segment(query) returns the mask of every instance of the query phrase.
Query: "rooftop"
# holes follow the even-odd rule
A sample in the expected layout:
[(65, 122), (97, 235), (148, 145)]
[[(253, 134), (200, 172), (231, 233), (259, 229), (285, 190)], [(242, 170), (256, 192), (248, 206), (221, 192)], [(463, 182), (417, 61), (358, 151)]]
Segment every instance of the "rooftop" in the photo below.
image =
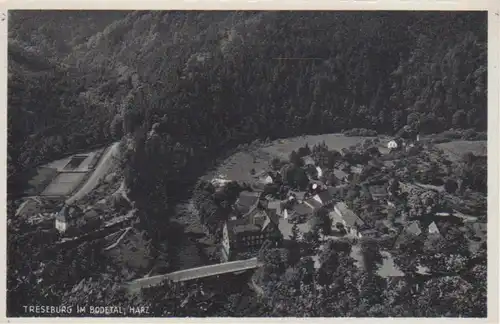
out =
[(233, 232), (238, 234), (248, 232), (253, 232), (260, 231), (260, 227), (256, 225), (252, 224), (245, 224), (243, 225), (237, 225), (232, 228)]
[(371, 186), (370, 185), (369, 190), (373, 197), (374, 196), (383, 196), (388, 195), (388, 193), (385, 187), (386, 186)]
[(295, 191), (291, 191), (290, 190), (289, 195), (293, 195), (299, 200), (303, 200), (305, 196), (305, 192), (301, 191), (302, 192)]
[(324, 190), (326, 191), (322, 191), (317, 194), (318, 198), (324, 203), (326, 203), (331, 201), (335, 198), (334, 197), (328, 190)]
[(419, 223), (417, 221), (413, 221), (407, 226), (406, 231), (410, 233), (418, 236), (419, 235), (422, 233)]
[(251, 232), (260, 232), (267, 228), (272, 222), (276, 222), (278, 221), (273, 219), (275, 218), (273, 213), (269, 213), (261, 209), (254, 209), (250, 214), (245, 217), (237, 219), (232, 219), (227, 221), (228, 229), (230, 236)]
[(238, 199), (236, 203), (236, 206), (237, 210), (244, 214), (245, 213), (249, 212), (253, 206), (254, 206), (258, 203), (259, 199), (259, 193), (246, 191), (242, 191), (244, 192), (241, 192)]
[(334, 174), (336, 178), (340, 179), (344, 179), (348, 174), (345, 172), (336, 168), (334, 169), (333, 170), (333, 174)]
[(305, 165), (312, 164), (310, 165), (315, 165), (315, 162), (311, 156), (306, 156), (304, 157), (303, 158), (303, 159)]
[(313, 198), (309, 198), (311, 199), (306, 200), (306, 202), (316, 209), (318, 209), (322, 207), (321, 203), (320, 203), (314, 199)]
[(312, 210), (308, 205), (304, 204), (296, 204), (293, 208), (294, 211), (298, 214), (305, 215), (303, 214), (308, 214), (312, 212)]
[(68, 219), (70, 219), (78, 217), (82, 215), (83, 215), (83, 211), (78, 206), (70, 205), (64, 205), (61, 209), (58, 214), (58, 216), (62, 216)]
[(349, 209), (345, 203), (341, 202), (338, 202), (335, 207), (340, 213), (347, 225), (351, 227), (356, 226), (360, 226), (364, 224), (363, 220), (356, 215), (353, 211)]

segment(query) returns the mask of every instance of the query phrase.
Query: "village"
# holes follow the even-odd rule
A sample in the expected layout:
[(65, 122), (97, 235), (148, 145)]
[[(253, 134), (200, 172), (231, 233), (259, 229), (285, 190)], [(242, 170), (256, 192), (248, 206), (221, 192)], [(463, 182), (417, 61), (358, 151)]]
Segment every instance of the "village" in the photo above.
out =
[[(321, 248), (321, 244), (329, 240), (343, 238), (355, 241), (370, 239), (381, 243), (384, 248), (382, 254), (390, 259), (390, 251), (403, 235), (423, 236), (428, 240), (444, 237), (456, 228), (468, 238), (470, 250), (476, 250), (485, 240), (486, 234), (485, 205), (474, 201), (469, 204), (482, 205), (473, 212), (456, 203), (458, 193), (470, 192), (460, 180), (454, 180), (450, 160), (428, 140), (422, 140), (419, 135), (405, 127), (396, 137), (382, 141), (377, 138), (367, 139), (358, 145), (340, 151), (330, 150), (324, 143), (310, 148), (306, 145), (291, 153), (289, 161), (273, 159), (268, 169), (251, 170), (254, 182), (244, 184), (222, 227), (221, 258), (222, 262), (256, 256), (258, 252), (270, 246), (286, 245), (288, 241), (300, 242), (305, 247), (301, 249), (301, 256), (310, 255), (315, 248)], [(232, 180), (223, 178), (214, 178), (211, 184), (220, 192)], [(389, 263), (385, 276), (397, 276), (400, 271)], [(417, 180), (431, 177), (433, 184), (423, 184)]]
[[(317, 253), (331, 240), (349, 240), (355, 243), (370, 240), (377, 243), (386, 259), (380, 272), (382, 276), (398, 276), (402, 274), (393, 263), (390, 251), (408, 234), (431, 240), (447, 237), (449, 232), (457, 229), (467, 237), (470, 251), (478, 250), (486, 239), (486, 209), (485, 196), (470, 187), (470, 182), (462, 181), (454, 171), (461, 168), (462, 158), (453, 160), (427, 138), (423, 139), (409, 128), (403, 128), (396, 136), (364, 138), (354, 145), (338, 150), (330, 149), (324, 141), (310, 146), (306, 144), (288, 154), (288, 160), (274, 156), (269, 162), (267, 167), (251, 168), (247, 177), (252, 181), (235, 181), (221, 175), (204, 184), (202, 198), (194, 198), (198, 217), (209, 237), (216, 237), (210, 247), (216, 256), (210, 263), (250, 260), (267, 248), (298, 245), (300, 257), (312, 257), (317, 268), (321, 266)], [(55, 245), (71, 245), (98, 239), (105, 242), (104, 251), (133, 269), (146, 269), (151, 266), (146, 255), (138, 256), (147, 249), (145, 240), (132, 227), (136, 211), (127, 196), (123, 183), (109, 170), (99, 170), (107, 161), (101, 160), (97, 168), (101, 179), (92, 187), (86, 188), (89, 194), (77, 204), (63, 197), (42, 195), (28, 199), (18, 210), (18, 217), (29, 219), (33, 227), (59, 232)], [(353, 244), (353, 258), (361, 261), (359, 245)], [(485, 155), (472, 155), (471, 159), (484, 163)], [(127, 270), (126, 278), (135, 278), (134, 270)], [(104, 193), (114, 192), (106, 199), (102, 199)], [(186, 269), (197, 267), (193, 264), (180, 267)], [(161, 270), (152, 274), (165, 273)]]

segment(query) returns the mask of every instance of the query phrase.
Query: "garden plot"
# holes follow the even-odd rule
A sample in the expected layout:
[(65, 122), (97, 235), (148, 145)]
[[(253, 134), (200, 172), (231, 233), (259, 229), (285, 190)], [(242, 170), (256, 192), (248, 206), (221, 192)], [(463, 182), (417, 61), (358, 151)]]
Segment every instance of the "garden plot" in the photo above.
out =
[(44, 190), (41, 194), (43, 196), (65, 196), (71, 194), (75, 189), (82, 181), (87, 173), (80, 173), (69, 172), (67, 173), (61, 173), (56, 176), (53, 180)]

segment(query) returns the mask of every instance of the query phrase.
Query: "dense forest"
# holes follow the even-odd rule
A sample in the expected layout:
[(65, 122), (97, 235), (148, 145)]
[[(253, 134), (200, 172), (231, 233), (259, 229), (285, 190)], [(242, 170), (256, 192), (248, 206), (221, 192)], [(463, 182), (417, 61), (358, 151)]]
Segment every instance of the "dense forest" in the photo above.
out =
[[(51, 159), (70, 150), (113, 139), (144, 123), (147, 130), (157, 118), (167, 114), (169, 134), (181, 143), (195, 143), (199, 146), (229, 146), (260, 137), (284, 137), (298, 134), (332, 132), (348, 128), (371, 128), (383, 133), (393, 133), (407, 123), (418, 126), (422, 133), (436, 133), (450, 128), (486, 130), (486, 100), (486, 13), (388, 13), (246, 12), (157, 12), (109, 13), (13, 12), (9, 21), (9, 155), (11, 171)], [(60, 33), (57, 22), (74, 26)]]
[[(121, 139), (124, 154), (122, 160), (127, 185), (139, 211), (140, 224), (156, 243), (161, 240), (171, 199), (190, 187), (209, 162), (239, 144), (261, 139), (333, 132), (356, 128), (371, 129), (379, 133), (396, 134), (405, 124), (424, 134), (439, 133), (450, 129), (473, 132), (485, 132), (487, 121), (487, 13), (367, 12), (124, 12), (106, 13), (41, 11), (37, 12), (12, 12), (9, 17), (8, 132), (8, 172), (12, 184), (21, 172), (31, 167), (80, 149)], [(345, 298), (346, 304), (319, 314), (314, 298), (316, 291), (296, 297), (311, 307), (310, 315), (379, 315), (386, 311), (377, 300), (369, 307), (351, 308), (348, 303), (356, 298)], [(293, 313), (292, 299), (285, 296), (298, 293), (294, 283), (280, 283), (284, 290), (277, 290), (270, 310), (263, 306), (258, 312), (282, 316)], [(163, 299), (176, 309), (183, 303), (179, 296)], [(437, 303), (433, 286), (429, 285), (430, 294), (422, 305)], [(455, 307), (450, 312), (460, 309), (461, 296), (454, 296), (447, 305)], [(407, 315), (410, 304), (391, 309), (397, 315)], [(213, 314), (239, 314), (233, 310), (218, 310)], [(349, 267), (347, 259), (339, 257), (342, 267)], [(22, 300), (37, 300), (34, 293)], [(359, 287), (344, 293), (360, 293)], [(157, 291), (150, 301), (162, 297)], [(477, 310), (470, 310), (466, 315), (474, 315)], [(467, 298), (479, 298), (476, 293)]]

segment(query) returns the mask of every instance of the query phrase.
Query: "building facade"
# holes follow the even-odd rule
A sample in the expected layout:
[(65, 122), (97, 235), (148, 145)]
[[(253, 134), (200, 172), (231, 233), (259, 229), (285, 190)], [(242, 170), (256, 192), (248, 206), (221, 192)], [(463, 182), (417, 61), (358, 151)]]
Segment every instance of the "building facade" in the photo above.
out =
[(260, 248), (265, 241), (271, 238), (271, 236), (275, 234), (278, 229), (278, 225), (272, 210), (265, 210), (261, 208), (256, 208), (245, 216), (246, 217), (238, 218), (234, 217), (225, 223), (223, 228), (222, 255), (224, 261), (229, 261), (236, 255), (239, 253), (250, 252)]

